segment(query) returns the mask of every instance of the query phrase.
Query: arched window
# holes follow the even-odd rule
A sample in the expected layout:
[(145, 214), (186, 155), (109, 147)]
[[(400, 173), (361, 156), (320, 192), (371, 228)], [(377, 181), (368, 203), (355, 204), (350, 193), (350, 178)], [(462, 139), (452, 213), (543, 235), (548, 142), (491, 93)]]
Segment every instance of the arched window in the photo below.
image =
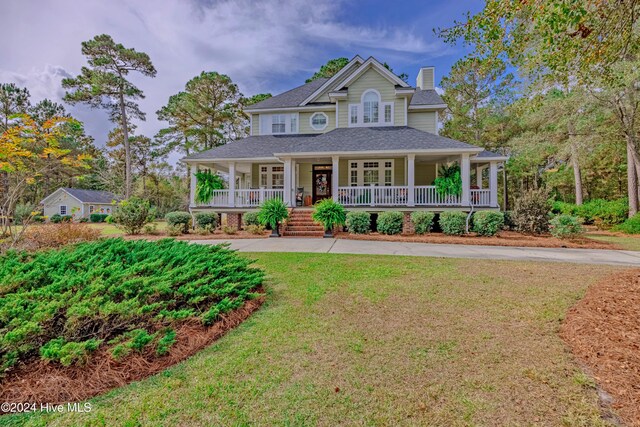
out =
[(379, 107), (379, 101), (380, 103), (379, 95), (374, 91), (371, 90), (366, 92), (363, 96), (362, 100), (363, 104), (363, 121), (366, 125), (366, 123), (378, 123)]

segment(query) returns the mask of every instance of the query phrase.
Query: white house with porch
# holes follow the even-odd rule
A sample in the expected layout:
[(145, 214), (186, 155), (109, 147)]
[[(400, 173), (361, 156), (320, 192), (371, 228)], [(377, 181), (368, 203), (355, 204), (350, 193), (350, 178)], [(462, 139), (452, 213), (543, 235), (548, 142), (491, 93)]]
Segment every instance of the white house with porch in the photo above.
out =
[[(352, 210), (380, 211), (385, 210), (442, 210), (498, 209), (498, 169), (507, 158), (475, 146), (438, 135), (438, 113), (447, 107), (434, 89), (434, 67), (420, 68), (415, 87), (411, 87), (372, 57), (366, 60), (357, 56), (336, 75), (327, 79), (318, 79), (253, 105), (247, 109), (251, 119), (251, 136), (181, 159), (191, 170), (191, 198), (190, 207), (192, 211), (213, 210), (221, 213), (238, 214), (257, 208), (267, 198), (280, 198), (291, 208), (309, 206), (329, 196)], [(204, 203), (197, 203), (194, 198), (196, 185), (195, 171), (206, 169), (229, 176), (227, 188), (215, 191), (212, 199)], [(462, 190), (460, 195), (440, 195), (433, 184), (441, 166), (456, 162), (460, 167)]]

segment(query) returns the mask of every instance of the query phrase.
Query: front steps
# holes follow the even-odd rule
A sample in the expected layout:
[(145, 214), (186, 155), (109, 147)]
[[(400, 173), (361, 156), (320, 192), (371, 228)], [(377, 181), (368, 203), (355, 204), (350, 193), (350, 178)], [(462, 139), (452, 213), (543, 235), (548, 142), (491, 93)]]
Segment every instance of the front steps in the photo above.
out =
[(288, 237), (322, 237), (324, 234), (324, 229), (322, 225), (314, 222), (311, 217), (313, 211), (306, 209), (303, 210), (293, 209), (290, 213), (283, 231), (283, 236)]

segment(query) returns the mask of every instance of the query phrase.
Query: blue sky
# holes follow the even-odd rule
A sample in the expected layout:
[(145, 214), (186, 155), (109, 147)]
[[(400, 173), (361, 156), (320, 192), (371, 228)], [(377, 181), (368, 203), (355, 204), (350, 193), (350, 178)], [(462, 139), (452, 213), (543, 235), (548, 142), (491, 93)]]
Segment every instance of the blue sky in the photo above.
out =
[[(226, 1), (166, 0), (143, 1), (111, 0), (3, 0), (3, 13), (0, 17), (0, 36), (5, 42), (0, 47), (0, 82), (14, 82), (29, 89), (34, 102), (46, 97), (60, 102), (64, 93), (59, 83), (63, 77), (78, 74), (85, 61), (80, 52), (80, 43), (102, 33), (109, 33), (118, 42), (148, 53), (159, 73), (155, 79), (136, 77), (131, 79), (147, 94), (140, 107), (147, 113), (147, 121), (138, 123), (138, 132), (152, 137), (164, 124), (157, 121), (155, 112), (166, 103), (169, 96), (181, 90), (189, 79), (203, 71), (218, 71), (229, 75), (245, 95), (266, 92), (277, 93), (299, 85), (329, 59), (337, 57), (372, 56), (389, 63), (396, 73), (406, 72), (412, 85), (420, 65), (435, 65), (437, 85), (454, 62), (466, 54), (464, 47), (447, 45), (437, 38), (432, 29), (449, 25), (469, 11), (476, 12), (482, 8), (483, 1), (415, 1), (265, 0), (261, 1), (241, 0)], [(86, 124), (97, 145), (102, 146), (111, 127), (104, 112), (76, 106), (68, 109)]]

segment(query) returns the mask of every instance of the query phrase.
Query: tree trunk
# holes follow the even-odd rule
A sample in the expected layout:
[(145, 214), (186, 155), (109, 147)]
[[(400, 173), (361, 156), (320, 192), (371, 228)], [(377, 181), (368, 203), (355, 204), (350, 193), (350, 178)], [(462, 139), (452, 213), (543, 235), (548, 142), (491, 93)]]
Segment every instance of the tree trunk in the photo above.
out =
[(638, 185), (635, 164), (634, 160), (635, 146), (631, 137), (627, 136), (627, 189), (629, 201), (629, 217), (634, 216), (638, 211)]
[(125, 198), (129, 199), (131, 195), (132, 180), (131, 171), (131, 161), (130, 146), (128, 134), (128, 127), (125, 104), (124, 97), (121, 92), (119, 98), (120, 103), (121, 117), (121, 121), (123, 138), (123, 142), (125, 150)]
[(583, 205), (583, 192), (581, 171), (579, 163), (577, 144), (573, 141), (571, 144), (571, 162), (573, 169), (574, 173), (575, 189), (575, 193), (576, 205)]

